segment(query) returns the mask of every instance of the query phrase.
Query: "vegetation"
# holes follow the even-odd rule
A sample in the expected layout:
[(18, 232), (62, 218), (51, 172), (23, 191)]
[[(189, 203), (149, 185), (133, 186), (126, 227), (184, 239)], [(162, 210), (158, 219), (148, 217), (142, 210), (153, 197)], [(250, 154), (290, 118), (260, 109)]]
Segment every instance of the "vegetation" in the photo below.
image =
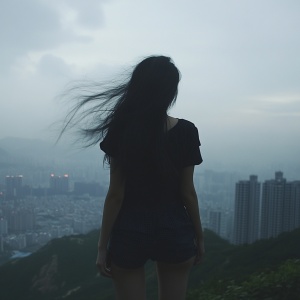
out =
[(300, 300), (300, 260), (288, 260), (281, 264), (277, 270), (273, 271), (268, 271), (249, 276), (248, 279), (240, 283), (233, 280), (229, 281), (220, 280), (204, 285), (200, 288), (189, 292), (187, 300), (196, 300), (200, 299), (211, 300), (258, 300), (256, 299), (265, 300)]
[[(300, 275), (300, 228), (290, 233), (285, 233), (274, 239), (258, 241), (251, 245), (233, 246), (210, 231), (205, 231), (206, 254), (202, 265), (193, 269), (190, 278), (188, 300), (195, 300), (201, 299), (209, 300), (214, 299), (219, 300), (250, 299), (299, 299)], [(97, 246), (98, 232), (94, 231), (86, 235), (71, 236), (53, 240), (44, 247), (30, 256), (8, 262), (0, 267), (1, 299), (32, 300), (64, 299), (69, 300), (107, 300), (114, 299), (112, 281), (99, 276), (95, 264)], [(157, 284), (154, 264), (150, 262), (146, 265), (147, 287), (148, 299), (157, 299)]]

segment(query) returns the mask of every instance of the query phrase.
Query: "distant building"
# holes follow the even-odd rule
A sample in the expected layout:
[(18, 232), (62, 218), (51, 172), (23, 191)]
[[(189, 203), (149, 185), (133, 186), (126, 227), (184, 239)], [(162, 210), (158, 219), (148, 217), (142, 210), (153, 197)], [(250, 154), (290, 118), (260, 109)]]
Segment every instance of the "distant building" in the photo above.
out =
[(259, 237), (259, 225), (260, 191), (260, 184), (257, 180), (257, 176), (251, 174), (250, 180), (246, 181), (240, 181), (236, 183), (235, 200), (234, 223), (233, 244), (249, 244), (255, 242)]
[(2, 236), (0, 234), (0, 252), (3, 252), (4, 250), (4, 241), (2, 240), (4, 240)]
[(287, 182), (285, 192), (285, 197), (283, 215), (283, 231), (291, 231), (295, 229), (300, 227), (300, 181), (295, 181), (291, 182)]
[(7, 244), (13, 249), (20, 250), (26, 247), (26, 236), (23, 234), (19, 234), (21, 235), (13, 235), (9, 236), (6, 240)]
[(8, 232), (9, 233), (18, 233), (25, 232), (29, 230), (34, 230), (36, 225), (36, 217), (35, 213), (33, 209), (21, 208), (17, 208), (19, 209), (8, 210), (6, 213)]
[(6, 198), (9, 199), (13, 199), (21, 196), (22, 188), (23, 176), (21, 175), (15, 176), (11, 176), (7, 175), (5, 179), (5, 184)]
[(69, 192), (69, 176), (70, 175), (66, 174), (62, 176), (57, 176), (53, 174), (51, 174), (50, 177), (50, 194), (65, 194)]
[(3, 198), (4, 200), (5, 194), (5, 185), (0, 183), (0, 202)]
[(209, 214), (209, 221), (208, 228), (216, 233), (216, 234), (221, 235), (221, 212), (219, 211), (210, 211)]
[(36, 239), (37, 239), (38, 234), (34, 232), (27, 232), (25, 235), (26, 241), (26, 245), (29, 246), (33, 245), (37, 243)]
[(75, 182), (74, 185), (74, 194), (79, 196), (80, 195), (89, 194), (90, 196), (94, 196), (96, 197), (102, 195), (103, 195), (103, 189), (100, 183), (94, 182)]
[(290, 231), (296, 228), (300, 227), (300, 181), (288, 182), (285, 179), (282, 172), (275, 172), (275, 179), (265, 181), (263, 184), (261, 217), (261, 232), (260, 237), (264, 238), (277, 237), (281, 232)]
[(2, 235), (6, 235), (8, 232), (8, 224), (6, 219), (2, 217), (0, 217), (0, 236)]

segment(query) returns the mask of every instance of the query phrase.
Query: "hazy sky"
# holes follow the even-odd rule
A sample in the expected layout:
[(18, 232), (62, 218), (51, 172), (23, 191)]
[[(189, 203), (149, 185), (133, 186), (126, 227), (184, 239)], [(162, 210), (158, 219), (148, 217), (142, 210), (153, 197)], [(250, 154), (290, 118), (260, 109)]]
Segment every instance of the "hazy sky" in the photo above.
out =
[(300, 139), (300, 0), (293, 0), (147, 0), (0, 0), (0, 40), (1, 44), (0, 69), (1, 98), (0, 119), (0, 138), (8, 136), (49, 139), (48, 126), (63, 115), (63, 107), (57, 97), (71, 80), (106, 78), (137, 62), (146, 55), (159, 54), (171, 56), (182, 74), (177, 103), (171, 114), (176, 117), (189, 119), (198, 127), (205, 161), (223, 164), (244, 163), (248, 165), (271, 164), (275, 168), (279, 168), (292, 161), (299, 167)]

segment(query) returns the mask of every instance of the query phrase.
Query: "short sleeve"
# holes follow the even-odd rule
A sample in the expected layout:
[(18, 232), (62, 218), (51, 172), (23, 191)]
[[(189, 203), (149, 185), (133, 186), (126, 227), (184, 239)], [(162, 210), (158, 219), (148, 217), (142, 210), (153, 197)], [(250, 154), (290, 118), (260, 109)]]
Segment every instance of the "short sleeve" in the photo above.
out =
[(194, 124), (190, 123), (191, 124), (187, 129), (185, 138), (184, 153), (184, 158), (182, 162), (182, 167), (197, 165), (201, 164), (203, 161), (202, 156), (200, 150), (200, 146), (201, 144), (199, 138), (198, 130), (197, 128)]

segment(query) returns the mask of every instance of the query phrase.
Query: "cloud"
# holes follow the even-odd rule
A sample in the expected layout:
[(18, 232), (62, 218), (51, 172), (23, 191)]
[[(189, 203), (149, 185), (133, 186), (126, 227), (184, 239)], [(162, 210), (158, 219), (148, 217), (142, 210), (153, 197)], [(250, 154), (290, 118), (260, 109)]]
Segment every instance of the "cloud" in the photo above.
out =
[[(30, 0), (23, 1), (13, 0), (3, 0), (0, 4), (0, 24), (1, 52), (0, 63), (3, 71), (7, 71), (10, 66), (15, 62), (16, 58), (27, 55), (29, 52), (38, 51), (50, 50), (64, 44), (77, 42), (78, 43), (87, 43), (91, 38), (91, 36), (74, 30), (73, 26), (65, 26), (65, 17), (69, 15), (71, 11), (75, 12), (76, 18), (71, 23), (73, 23), (88, 27), (98, 27), (103, 26), (103, 14), (100, 4), (104, 1), (52, 1)], [(65, 6), (61, 5), (65, 2)]]
[(220, 0), (210, 1), (197, 0), (187, 1), (158, 0), (150, 1), (128, 0), (124, 1), (98, 0), (1, 0), (0, 4), (1, 72), (2, 93), (0, 121), (10, 126), (0, 126), (0, 136), (11, 135), (30, 137), (38, 137), (42, 128), (54, 121), (64, 112), (55, 100), (66, 84), (75, 79), (108, 79), (136, 62), (145, 55), (162, 54), (171, 56), (182, 73), (178, 101), (172, 112), (175, 116), (189, 119), (198, 126), (205, 156), (216, 151), (215, 156), (223, 160), (223, 154), (227, 156), (232, 153), (232, 162), (236, 157), (236, 153), (251, 153), (256, 151), (257, 157), (264, 148), (262, 157), (270, 162), (269, 152), (274, 153), (274, 160), (284, 160), (284, 155), (296, 160), (297, 156), (285, 155), (287, 149), (294, 149), (298, 156), (299, 142), (295, 137), (299, 136), (299, 94), (300, 62), (299, 58), (300, 46), (298, 30), (300, 23), (299, 13), (300, 4), (299, 0), (281, 1), (277, 0), (253, 1)]
[(74, 19), (79, 25), (89, 29), (96, 29), (103, 26), (104, 24), (104, 14), (102, 9), (102, 5), (107, 2), (109, 1), (107, 0), (84, 0), (86, 1), (78, 0), (64, 0), (63, 3), (68, 6), (68, 8), (74, 11)]
[(238, 110), (241, 112), (247, 114), (268, 114), (282, 116), (300, 116), (300, 94), (292, 94), (282, 95), (268, 95), (252, 97), (249, 98), (246, 105)]
[(300, 94), (297, 94), (293, 95), (277, 95), (261, 96), (254, 98), (251, 99), (254, 100), (261, 102), (264, 102), (276, 104), (287, 104), (296, 102), (300, 102)]
[(75, 72), (72, 72), (72, 66), (69, 65), (62, 59), (53, 55), (48, 54), (43, 56), (42, 57), (37, 65), (37, 72), (39, 75), (52, 80), (57, 80), (57, 78), (71, 78)]

